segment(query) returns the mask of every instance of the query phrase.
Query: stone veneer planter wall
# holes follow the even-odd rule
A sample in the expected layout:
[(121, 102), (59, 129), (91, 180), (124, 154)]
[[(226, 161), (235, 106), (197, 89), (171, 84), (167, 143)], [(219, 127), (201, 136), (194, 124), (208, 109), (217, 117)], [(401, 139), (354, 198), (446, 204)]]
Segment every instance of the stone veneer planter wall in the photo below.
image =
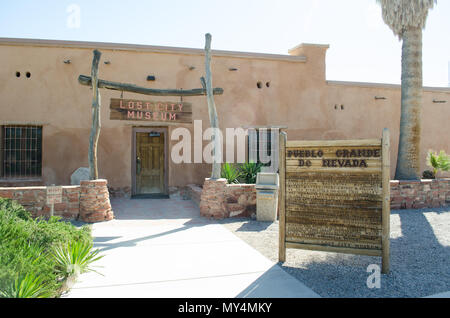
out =
[[(30, 187), (0, 187), (0, 197), (12, 199), (18, 201), (18, 203), (22, 205), (31, 213), (33, 217), (46, 216), (50, 216), (50, 205), (46, 205), (46, 192), (47, 187), (43, 186), (34, 186)], [(69, 219), (74, 219), (78, 218), (79, 212), (79, 208), (80, 186), (62, 186), (62, 203), (54, 204), (54, 215)]]
[[(113, 218), (113, 212), (111, 208), (107, 186), (107, 180), (82, 181), (80, 186), (62, 186), (62, 203), (54, 204), (54, 215), (62, 217), (66, 219), (79, 219), (85, 222), (95, 222), (109, 220)], [(47, 187), (43, 186), (38, 186), (34, 187), (0, 187), (0, 197), (13, 199), (25, 207), (31, 213), (33, 217), (46, 216), (50, 216), (50, 206), (46, 204), (46, 195)]]
[(96, 180), (84, 181), (80, 181), (80, 219), (85, 222), (91, 223), (96, 222), (112, 220), (114, 217), (110, 202), (107, 184), (107, 180), (101, 179)]
[[(216, 180), (206, 179), (202, 190), (199, 186), (188, 185), (185, 190), (185, 196), (191, 198), (200, 196), (199, 206), (201, 215), (207, 217), (219, 219), (231, 217), (248, 217), (256, 212), (256, 189), (254, 184), (227, 184), (226, 179), (220, 179)], [(444, 178), (435, 180), (423, 179), (419, 181), (404, 181), (390, 180), (391, 194), (391, 209), (409, 209), (434, 208), (450, 206), (450, 178)], [(198, 200), (194, 198), (194, 202)]]
[(428, 179), (423, 179), (419, 181), (404, 181), (392, 180), (390, 181), (391, 191), (391, 209), (409, 209), (432, 208), (450, 206), (450, 178), (443, 178), (434, 180)]
[[(227, 184), (226, 179), (211, 180), (206, 178), (203, 188), (191, 184), (182, 189), (181, 194), (186, 198), (193, 200), (200, 208), (201, 216), (216, 218), (241, 217), (249, 217), (256, 212), (256, 190), (254, 184)], [(54, 204), (54, 214), (67, 219), (80, 219), (86, 222), (95, 222), (113, 219), (113, 212), (111, 208), (106, 180), (94, 180), (92, 181), (83, 181), (81, 186), (62, 186), (62, 203)], [(435, 180), (423, 179), (419, 181), (405, 181), (391, 180), (391, 209), (408, 209), (431, 208), (450, 206), (450, 177)], [(34, 187), (0, 187), (0, 196), (16, 200), (32, 213), (33, 217), (48, 216), (51, 208), (46, 204), (46, 186), (36, 186)], [(84, 190), (80, 190), (83, 185)]]
[(204, 183), (199, 206), (200, 208), (200, 215), (217, 219), (232, 217), (249, 217), (254, 213), (256, 213), (256, 190), (254, 184), (227, 184), (227, 179), (222, 179), (212, 180), (208, 178)]

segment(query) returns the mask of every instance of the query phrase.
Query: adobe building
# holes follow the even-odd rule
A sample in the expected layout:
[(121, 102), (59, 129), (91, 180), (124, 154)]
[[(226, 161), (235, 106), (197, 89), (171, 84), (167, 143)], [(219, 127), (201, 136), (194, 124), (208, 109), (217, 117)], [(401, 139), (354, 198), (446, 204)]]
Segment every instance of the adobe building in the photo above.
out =
[[(99, 68), (99, 79), (132, 84), (155, 89), (185, 89), (202, 88), (200, 79), (204, 74), (204, 50), (197, 49), (121, 44), (28, 39), (0, 38), (0, 93), (2, 104), (0, 109), (1, 141), (2, 148), (1, 155), (0, 186), (63, 185), (70, 184), (70, 176), (78, 167), (88, 167), (88, 154), (91, 119), (92, 89), (77, 82), (79, 75), (90, 75), (94, 48), (102, 52)], [(289, 140), (355, 139), (381, 138), (382, 129), (387, 126), (391, 133), (391, 177), (395, 176), (400, 116), (400, 85), (327, 81), (325, 59), (328, 45), (301, 44), (283, 55), (221, 51), (212, 50), (212, 71), (213, 87), (223, 88), (223, 94), (215, 96), (220, 128), (253, 126), (286, 127)], [(145, 144), (158, 154), (147, 158), (160, 178), (159, 192), (165, 193), (188, 184), (202, 184), (205, 178), (210, 176), (211, 166), (205, 163), (175, 163), (169, 158), (172, 148), (178, 141), (169, 138), (176, 127), (185, 127), (193, 133), (193, 123), (174, 123), (169, 120), (145, 121), (110, 119), (110, 101), (117, 98), (176, 103), (185, 102), (192, 105), (192, 120), (202, 120), (203, 130), (210, 127), (206, 96), (182, 97), (168, 97), (148, 96), (104, 89), (100, 89), (101, 99), (101, 131), (98, 146), (99, 178), (107, 179), (113, 195), (128, 195), (146, 193), (145, 179), (140, 178), (136, 149)], [(426, 170), (426, 154), (429, 149), (450, 151), (450, 89), (425, 87), (423, 97), (421, 171)], [(146, 141), (139, 140), (143, 136), (154, 137)]]

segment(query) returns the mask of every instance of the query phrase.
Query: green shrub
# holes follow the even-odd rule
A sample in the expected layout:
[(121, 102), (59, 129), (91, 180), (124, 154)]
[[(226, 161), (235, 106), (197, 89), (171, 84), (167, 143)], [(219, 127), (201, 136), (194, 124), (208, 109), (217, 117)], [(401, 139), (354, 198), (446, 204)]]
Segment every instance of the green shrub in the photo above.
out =
[(49, 286), (45, 284), (44, 280), (41, 276), (37, 276), (30, 273), (23, 276), (18, 276), (14, 281), (14, 283), (7, 287), (4, 291), (0, 290), (0, 296), (7, 298), (45, 298), (52, 297), (53, 293)]
[(31, 218), (31, 213), (28, 211), (21, 205), (16, 201), (9, 199), (0, 198), (0, 212), (1, 210), (0, 217), (16, 218), (15, 217), (25, 220), (30, 220)]
[(248, 163), (243, 163), (240, 168), (241, 176), (242, 180), (246, 183), (248, 184), (252, 184), (256, 183), (257, 172), (258, 173), (261, 171), (262, 165), (261, 163), (247, 162)]
[(436, 177), (438, 171), (449, 171), (450, 169), (450, 156), (446, 155), (445, 151), (441, 150), (439, 154), (436, 153), (431, 150), (429, 150), (427, 157), (427, 165), (431, 167), (432, 167), (434, 176)]
[(221, 172), (221, 177), (227, 179), (228, 184), (232, 184), (239, 183), (238, 177), (239, 179), (240, 175), (240, 171), (237, 169), (231, 164), (227, 163), (223, 164)]
[(426, 170), (424, 171), (423, 172), (422, 178), (423, 177), (425, 179), (434, 179), (435, 177), (434, 173), (432, 173), (434, 172), (430, 170)]
[[(33, 286), (45, 286), (42, 296), (50, 293), (52, 297), (58, 296), (57, 291), (61, 284), (56, 261), (50, 254), (53, 245), (75, 241), (84, 242), (88, 244), (92, 243), (90, 227), (84, 226), (79, 229), (58, 217), (52, 217), (47, 221), (41, 218), (35, 219), (19, 204), (9, 199), (0, 198), (0, 289), (4, 297), (14, 291), (17, 295), (23, 293), (28, 295), (28, 292), (21, 291), (21, 288), (28, 290)], [(32, 295), (36, 295), (33, 291)]]

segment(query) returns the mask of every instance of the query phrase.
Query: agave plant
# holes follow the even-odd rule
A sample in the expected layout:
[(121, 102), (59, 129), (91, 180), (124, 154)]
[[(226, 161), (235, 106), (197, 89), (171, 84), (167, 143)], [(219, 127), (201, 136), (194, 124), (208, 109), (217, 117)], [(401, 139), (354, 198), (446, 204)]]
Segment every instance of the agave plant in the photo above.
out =
[(92, 263), (102, 258), (104, 255), (98, 256), (99, 250), (92, 251), (93, 245), (94, 244), (82, 241), (72, 241), (65, 245), (61, 244), (55, 245), (52, 247), (51, 254), (54, 258), (57, 264), (57, 271), (62, 277), (66, 278), (71, 276), (75, 277), (82, 273), (92, 271), (99, 273), (91, 267)]
[(226, 163), (222, 166), (221, 177), (227, 179), (227, 181), (230, 185), (231, 184), (239, 183), (238, 179), (240, 176), (241, 175), (239, 170), (235, 168), (232, 164)]
[(50, 289), (46, 287), (44, 283), (43, 278), (32, 273), (29, 273), (24, 276), (22, 275), (18, 275), (14, 282), (5, 290), (0, 290), (0, 296), (7, 298), (47, 298), (52, 297), (53, 293)]
[(450, 156), (446, 155), (445, 151), (441, 150), (439, 154), (436, 153), (431, 150), (429, 150), (427, 158), (427, 165), (429, 166), (433, 169), (433, 173), (436, 178), (436, 175), (439, 170), (444, 171), (449, 171), (450, 169)]
[(248, 162), (247, 163), (243, 163), (240, 168), (242, 178), (244, 179), (245, 183), (249, 184), (253, 184), (257, 182), (256, 181), (257, 173), (261, 172), (262, 163)]

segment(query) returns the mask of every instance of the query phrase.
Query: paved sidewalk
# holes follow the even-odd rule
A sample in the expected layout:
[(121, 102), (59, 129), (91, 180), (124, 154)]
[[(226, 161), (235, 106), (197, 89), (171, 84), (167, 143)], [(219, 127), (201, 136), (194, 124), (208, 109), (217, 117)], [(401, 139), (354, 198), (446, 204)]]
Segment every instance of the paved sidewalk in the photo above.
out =
[(92, 272), (82, 275), (66, 297), (150, 297), (179, 298), (288, 297), (319, 297), (316, 293), (290, 275), (221, 225), (199, 216), (199, 211), (192, 201), (177, 199), (111, 199), (116, 220), (93, 224), (94, 247), (100, 249), (104, 257), (95, 264), (103, 267), (96, 269), (105, 276)]
[(423, 298), (450, 298), (450, 291), (446, 292), (444, 292), (432, 295), (431, 295)]

